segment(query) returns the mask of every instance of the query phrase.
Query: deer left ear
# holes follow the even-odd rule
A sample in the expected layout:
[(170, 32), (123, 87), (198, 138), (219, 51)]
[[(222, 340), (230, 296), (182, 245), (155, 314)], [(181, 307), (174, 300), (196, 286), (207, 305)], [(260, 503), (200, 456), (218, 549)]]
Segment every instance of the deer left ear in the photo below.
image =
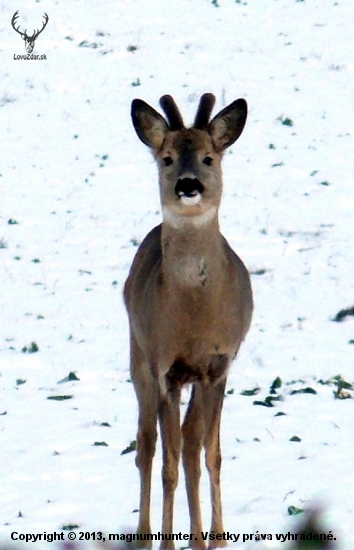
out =
[(230, 146), (238, 139), (242, 132), (247, 118), (247, 102), (243, 99), (238, 99), (222, 110), (213, 118), (209, 125), (208, 130), (217, 151), (221, 152)]

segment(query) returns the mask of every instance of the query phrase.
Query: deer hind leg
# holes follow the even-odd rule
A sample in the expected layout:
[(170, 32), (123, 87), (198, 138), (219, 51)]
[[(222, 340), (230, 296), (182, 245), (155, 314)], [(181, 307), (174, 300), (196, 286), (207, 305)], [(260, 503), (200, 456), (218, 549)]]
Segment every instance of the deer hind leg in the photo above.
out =
[[(214, 386), (203, 389), (203, 404), (205, 424), (205, 437), (204, 441), (205, 451), (205, 462), (209, 475), (210, 481), (212, 512), (212, 518), (210, 531), (213, 531), (215, 535), (224, 533), (221, 498), (220, 483), (221, 456), (220, 445), (220, 423), (226, 383), (226, 379), (223, 379)], [(226, 546), (226, 541), (222, 539), (220, 540), (215, 539), (209, 543), (211, 548)]]
[[(161, 398), (159, 410), (159, 419), (162, 444), (163, 464), (162, 470), (163, 496), (162, 531), (163, 535), (171, 535), (173, 532), (173, 518), (174, 496), (178, 481), (178, 467), (180, 455), (181, 445), (180, 414), (180, 390), (170, 390)], [(170, 550), (174, 549), (174, 544), (172, 540), (166, 540), (161, 542), (160, 550)]]
[(182, 455), (190, 517), (190, 533), (193, 533), (191, 544), (191, 548), (198, 550), (205, 550), (205, 544), (201, 537), (202, 525), (199, 495), (199, 482), (201, 473), (200, 462), (200, 453), (204, 441), (205, 427), (203, 415), (203, 410), (202, 391), (199, 384), (195, 384), (192, 389), (192, 393), (187, 411), (182, 428), (183, 444), (182, 451)]
[[(138, 420), (137, 447), (136, 464), (139, 470), (140, 478), (140, 494), (139, 519), (137, 533), (142, 535), (151, 534), (150, 515), (151, 479), (153, 456), (154, 458), (157, 435), (158, 389), (157, 383), (151, 372), (148, 362), (145, 360), (132, 336), (131, 353), (131, 374), (138, 402), (139, 411)], [(149, 541), (139, 541), (136, 543), (138, 548), (151, 548), (152, 544), (151, 540)]]

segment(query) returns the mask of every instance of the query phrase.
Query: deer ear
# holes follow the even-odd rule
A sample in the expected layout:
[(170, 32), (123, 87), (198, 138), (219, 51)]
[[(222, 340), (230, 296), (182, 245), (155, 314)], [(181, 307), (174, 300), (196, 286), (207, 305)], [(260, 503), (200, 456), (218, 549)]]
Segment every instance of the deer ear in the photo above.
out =
[(163, 117), (145, 102), (139, 99), (134, 99), (131, 108), (131, 115), (133, 124), (136, 132), (141, 141), (155, 151), (157, 151), (161, 149), (166, 133), (169, 129), (167, 123)]
[(243, 99), (238, 99), (222, 110), (216, 115), (210, 123), (208, 129), (216, 149), (221, 152), (234, 143), (238, 139), (242, 132), (247, 118), (247, 102)]

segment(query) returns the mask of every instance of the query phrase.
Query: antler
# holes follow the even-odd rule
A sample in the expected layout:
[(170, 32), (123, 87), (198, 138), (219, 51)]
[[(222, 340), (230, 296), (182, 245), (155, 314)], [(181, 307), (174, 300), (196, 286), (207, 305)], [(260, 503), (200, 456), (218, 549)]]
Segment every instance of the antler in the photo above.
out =
[(27, 29), (23, 32), (19, 31), (20, 24), (17, 28), (15, 26), (16, 20), (19, 16), (18, 9), (13, 16), (11, 22), (11, 24), (15, 31), (20, 34), (23, 39), (25, 40), (29, 40), (33, 42), (34, 42), (39, 35), (44, 29), (48, 23), (49, 19), (48, 15), (45, 12), (44, 17), (44, 22), (41, 30), (34, 31), (32, 36), (28, 36), (27, 33)]
[[(201, 96), (193, 127), (202, 130), (207, 128), (209, 120), (215, 101), (215, 96), (211, 93), (206, 93)], [(168, 95), (165, 95), (160, 98), (160, 104), (167, 117), (171, 130), (178, 130), (184, 128), (183, 120), (179, 110), (172, 96)]]
[(14, 14), (11, 21), (11, 24), (15, 31), (21, 35), (21, 37), (22, 37), (26, 36), (26, 32), (24, 33), (20, 32), (19, 29), (20, 25), (19, 24), (17, 28), (15, 27), (15, 23), (17, 23), (16, 18), (20, 17), (19, 16), (18, 11), (18, 9)]
[(194, 128), (202, 130), (207, 128), (209, 122), (209, 118), (215, 102), (215, 96), (211, 93), (204, 93), (201, 97), (195, 119), (194, 124)]
[(35, 40), (44, 29), (46, 26), (49, 20), (49, 18), (47, 14), (45, 12), (44, 16), (44, 20), (45, 20), (43, 24), (42, 29), (39, 31), (37, 28), (37, 33), (34, 33), (32, 37), (30, 38), (33, 40)]
[(170, 130), (174, 131), (182, 129), (184, 126), (183, 120), (178, 108), (172, 96), (168, 95), (165, 95), (160, 98), (160, 104), (166, 115), (170, 126)]

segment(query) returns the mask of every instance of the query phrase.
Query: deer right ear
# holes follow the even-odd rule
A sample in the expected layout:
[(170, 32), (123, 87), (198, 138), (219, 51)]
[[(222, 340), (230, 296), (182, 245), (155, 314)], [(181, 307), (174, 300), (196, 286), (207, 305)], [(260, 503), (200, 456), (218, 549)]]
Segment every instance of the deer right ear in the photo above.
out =
[(132, 121), (136, 132), (141, 141), (155, 151), (159, 151), (161, 149), (165, 136), (165, 135), (169, 128), (167, 123), (163, 117), (145, 102), (139, 99), (135, 99), (132, 101), (131, 112)]

